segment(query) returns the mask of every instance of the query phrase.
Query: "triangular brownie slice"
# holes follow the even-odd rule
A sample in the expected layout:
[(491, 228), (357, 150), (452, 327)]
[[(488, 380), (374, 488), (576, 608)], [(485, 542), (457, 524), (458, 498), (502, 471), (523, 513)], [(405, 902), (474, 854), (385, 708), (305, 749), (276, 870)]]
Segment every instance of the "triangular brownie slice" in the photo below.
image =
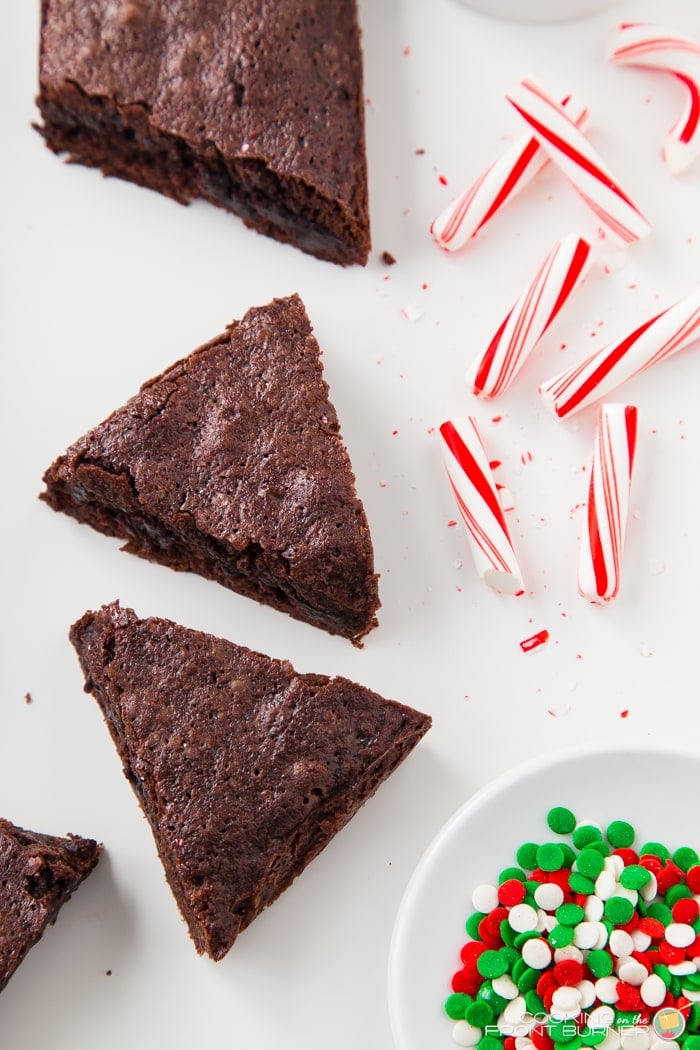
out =
[(21, 828), (0, 817), (0, 991), (5, 986), (29, 950), (40, 938), (48, 925), (54, 921), (61, 907), (96, 865), (102, 848), (96, 841), (77, 836), (61, 837), (42, 834)]
[(156, 190), (184, 203), (200, 197), (240, 215), (247, 225), (319, 257), (343, 264), (366, 262), (370, 247), (361, 52), (355, 0), (312, 0), (269, 3), (250, 0), (43, 0), (38, 104), (44, 121), (41, 131), (49, 147), (75, 160)]
[(115, 603), (85, 614), (70, 630), (86, 679), (86, 688), (98, 700), (129, 780), (150, 823), (166, 876), (198, 950), (220, 960), (227, 952), (240, 932), (293, 881), (395, 768), (429, 728), (431, 718), (342, 678), (296, 673), (290, 664), (159, 618), (142, 619)]
[(176, 569), (194, 571), (307, 622), (358, 642), (376, 623), (378, 597), (372, 546), (366, 516), (355, 490), (355, 480), (323, 376), (320, 351), (301, 300), (295, 295), (251, 310), (223, 334), (145, 384), (137, 396), (75, 444), (47, 470), (45, 501), (108, 534), (128, 540), (125, 549)]

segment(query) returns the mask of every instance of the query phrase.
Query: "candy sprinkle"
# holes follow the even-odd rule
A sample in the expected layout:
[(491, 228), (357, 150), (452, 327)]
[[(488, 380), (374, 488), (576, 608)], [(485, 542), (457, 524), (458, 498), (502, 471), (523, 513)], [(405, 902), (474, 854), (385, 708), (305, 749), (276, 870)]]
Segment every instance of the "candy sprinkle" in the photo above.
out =
[(455, 972), (444, 1005), (456, 1044), (481, 1050), (575, 1050), (602, 1045), (602, 1050), (700, 1050), (700, 858), (696, 849), (683, 843), (672, 850), (654, 839), (636, 845), (636, 831), (630, 823), (616, 818), (603, 829), (592, 823), (579, 823), (569, 807), (558, 805), (547, 812), (546, 827), (563, 841), (524, 842), (515, 851), (515, 865), (505, 867), (494, 881), (477, 886), (472, 893), (473, 912), (466, 920), (467, 941), (460, 951), (461, 968)]

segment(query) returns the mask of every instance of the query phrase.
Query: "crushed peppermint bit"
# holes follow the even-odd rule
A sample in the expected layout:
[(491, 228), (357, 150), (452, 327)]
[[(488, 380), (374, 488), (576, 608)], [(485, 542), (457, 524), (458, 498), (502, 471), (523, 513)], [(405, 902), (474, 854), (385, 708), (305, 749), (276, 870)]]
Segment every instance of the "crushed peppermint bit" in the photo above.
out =
[(501, 486), (497, 486), (501, 506), (503, 511), (509, 513), (515, 510), (515, 503), (514, 498), (510, 490), (505, 486)]
[(545, 644), (549, 639), (549, 633), (547, 629), (543, 629), (535, 634), (523, 640), (519, 643), (520, 647), (523, 652), (528, 652)]

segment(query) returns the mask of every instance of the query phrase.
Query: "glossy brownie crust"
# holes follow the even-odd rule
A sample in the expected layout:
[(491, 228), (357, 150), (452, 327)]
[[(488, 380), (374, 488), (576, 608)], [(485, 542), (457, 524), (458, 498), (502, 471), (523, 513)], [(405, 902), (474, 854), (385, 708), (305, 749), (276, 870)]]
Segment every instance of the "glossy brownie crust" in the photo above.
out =
[(54, 921), (60, 909), (80, 883), (88, 876), (97, 863), (101, 849), (97, 842), (77, 836), (58, 837), (25, 830), (0, 817), (0, 991), (4, 988), (30, 948), (39, 940), (47, 926)]
[(184, 204), (199, 197), (240, 215), (247, 225), (323, 259), (345, 264), (366, 262), (370, 246), (365, 151), (361, 52), (355, 0), (61, 0), (43, 0), (38, 104), (44, 122), (39, 129), (51, 149), (76, 161), (156, 190)]
[(89, 691), (97, 698), (131, 784), (150, 823), (166, 875), (198, 951), (221, 959), (240, 932), (293, 881), (413, 748), (430, 726), (429, 717), (342, 678), (296, 674), (292, 666), (223, 640), (156, 618), (142, 619), (115, 603), (85, 614), (70, 630)]
[(178, 570), (192, 571), (356, 643), (375, 625), (379, 601), (370, 531), (322, 371), (320, 351), (301, 300), (295, 295), (251, 310), (223, 334), (144, 385), (137, 397), (69, 448), (46, 472), (44, 501), (107, 534), (126, 539), (126, 550)]

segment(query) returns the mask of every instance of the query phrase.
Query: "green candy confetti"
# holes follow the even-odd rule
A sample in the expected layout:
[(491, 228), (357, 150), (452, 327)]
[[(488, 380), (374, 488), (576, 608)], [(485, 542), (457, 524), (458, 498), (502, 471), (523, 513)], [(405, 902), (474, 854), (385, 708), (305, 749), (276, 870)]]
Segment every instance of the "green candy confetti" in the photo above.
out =
[(453, 993), (446, 1000), (444, 1006), (445, 1011), (450, 1018), (454, 1020), (461, 1020), (465, 1019), (465, 1012), (471, 1001), (470, 997), (462, 993)]
[(558, 843), (545, 843), (538, 848), (536, 857), (537, 861), (537, 867), (547, 872), (552, 872), (560, 870), (564, 865), (564, 852)]
[(558, 834), (568, 834), (574, 831), (576, 824), (576, 819), (574, 813), (568, 808), (562, 806), (558, 806), (552, 808), (547, 815), (547, 823), (550, 830)]
[(572, 839), (574, 847), (580, 850), (588, 846), (595, 841), (599, 841), (603, 838), (601, 831), (597, 826), (589, 824), (580, 825), (574, 830)]
[(635, 828), (629, 823), (622, 820), (615, 820), (609, 824), (606, 832), (606, 836), (610, 844), (614, 849), (621, 848), (630, 848), (633, 844), (635, 840)]

